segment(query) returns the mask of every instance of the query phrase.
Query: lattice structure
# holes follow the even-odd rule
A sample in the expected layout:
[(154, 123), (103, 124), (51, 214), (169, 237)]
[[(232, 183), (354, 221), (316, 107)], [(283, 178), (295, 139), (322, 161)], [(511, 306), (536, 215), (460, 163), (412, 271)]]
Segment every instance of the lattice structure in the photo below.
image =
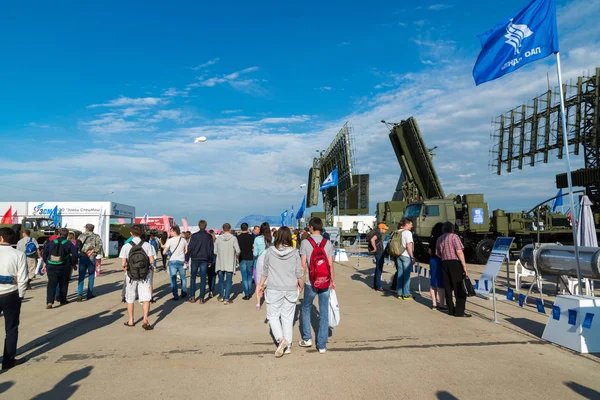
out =
[[(556, 153), (560, 160), (564, 155), (564, 147), (560, 116), (560, 98), (557, 90), (553, 91), (549, 91), (535, 98), (528, 104), (524, 104), (497, 117), (492, 124), (492, 144), (490, 148), (490, 167), (495, 174), (500, 175), (504, 168), (509, 174), (515, 169), (522, 169), (524, 165), (534, 166), (538, 162), (548, 163), (550, 153)], [(600, 182), (594, 177), (599, 174), (590, 174), (588, 170), (600, 168), (600, 144), (598, 140), (600, 92), (600, 68), (596, 68), (594, 75), (580, 76), (575, 83), (563, 84), (565, 99), (569, 151), (578, 156), (583, 148), (585, 171), (579, 171), (580, 175), (586, 179), (579, 179), (577, 184), (588, 187), (588, 194), (600, 200)], [(557, 187), (563, 187), (561, 176), (557, 176)]]

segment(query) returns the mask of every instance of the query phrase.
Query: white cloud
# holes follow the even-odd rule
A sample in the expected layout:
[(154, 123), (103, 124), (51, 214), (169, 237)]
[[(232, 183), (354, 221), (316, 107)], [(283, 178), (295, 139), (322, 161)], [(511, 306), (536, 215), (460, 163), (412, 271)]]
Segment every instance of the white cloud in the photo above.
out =
[(214, 87), (218, 85), (223, 85), (225, 84), (236, 90), (246, 93), (260, 96), (265, 94), (266, 90), (260, 86), (259, 79), (253, 78), (242, 78), (243, 75), (249, 74), (259, 70), (259, 66), (253, 66), (225, 75), (219, 75), (208, 78), (202, 77), (197, 81), (187, 86), (188, 88), (203, 87)]
[(453, 5), (447, 4), (434, 4), (428, 7), (429, 10), (438, 11), (453, 8)]
[(220, 59), (221, 58), (214, 58), (202, 64), (189, 68), (196, 71), (204, 69), (217, 63)]
[(242, 112), (242, 110), (237, 109), (234, 109), (230, 110), (224, 110), (220, 112), (223, 114), (234, 114)]
[(274, 124), (293, 123), (297, 123), (309, 121), (311, 117), (307, 115), (298, 115), (300, 116), (296, 116), (277, 118), (264, 118), (258, 121), (259, 124)]
[(100, 104), (93, 104), (88, 106), (88, 108), (107, 107), (126, 107), (155, 106), (165, 102), (163, 99), (154, 97), (134, 98), (126, 97), (122, 96), (118, 98), (111, 100), (106, 103)]
[(339, 46), (345, 47), (343, 46), (348, 46), (352, 43), (346, 41), (342, 41), (344, 42), (339, 43)]
[(46, 124), (41, 124), (34, 122), (29, 122), (29, 123), (25, 125), (32, 128), (44, 129), (48, 129), (52, 127), (51, 126)]
[(323, 87), (316, 88), (316, 90), (325, 91), (332, 91), (333, 89), (333, 87), (329, 86), (321, 86)]
[(189, 94), (185, 91), (179, 91), (175, 88), (168, 88), (163, 94), (163, 96), (168, 97), (182, 96), (186, 96)]

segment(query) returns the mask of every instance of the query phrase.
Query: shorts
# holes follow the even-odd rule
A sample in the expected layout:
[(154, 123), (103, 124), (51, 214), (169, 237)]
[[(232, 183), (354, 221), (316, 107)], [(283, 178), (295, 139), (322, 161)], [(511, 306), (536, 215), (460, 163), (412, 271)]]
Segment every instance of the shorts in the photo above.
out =
[(152, 300), (151, 284), (152, 278), (153, 273), (150, 271), (145, 281), (132, 281), (127, 274), (126, 277), (126, 284), (125, 299), (128, 304), (134, 304), (137, 296), (140, 302), (148, 302)]

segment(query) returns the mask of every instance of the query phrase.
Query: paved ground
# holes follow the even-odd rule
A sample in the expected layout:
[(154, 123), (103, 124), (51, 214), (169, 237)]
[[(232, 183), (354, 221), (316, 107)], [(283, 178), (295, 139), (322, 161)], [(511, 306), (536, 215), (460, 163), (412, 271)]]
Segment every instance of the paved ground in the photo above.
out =
[[(30, 359), (28, 363), (0, 375), (0, 397), (8, 399), (55, 399), (76, 398), (130, 399), (137, 394), (151, 399), (174, 398), (259, 398), (299, 399), (314, 398), (507, 399), (516, 398), (541, 399), (600, 398), (600, 358), (576, 354), (540, 340), (546, 318), (532, 307), (520, 308), (515, 302), (500, 301), (498, 305), (500, 324), (491, 323), (491, 301), (476, 299), (467, 306), (474, 315), (472, 319), (457, 319), (430, 309), (429, 295), (425, 293), (416, 301), (400, 301), (389, 295), (375, 293), (369, 287), (373, 266), (369, 259), (352, 260), (337, 266), (338, 295), (342, 312), (342, 323), (332, 334), (327, 354), (295, 347), (291, 355), (275, 360), (264, 309), (256, 312), (253, 302), (242, 301), (240, 295), (229, 307), (212, 300), (204, 305), (170, 301), (167, 273), (156, 273), (155, 286), (160, 299), (152, 310), (151, 320), (156, 330), (149, 332), (123, 326), (125, 309), (120, 300), (122, 273), (116, 261), (106, 263), (101, 277), (97, 279), (97, 299), (45, 311), (45, 278), (38, 280), (23, 306), (18, 352)], [(241, 287), (239, 274), (234, 277), (234, 291), (239, 294)], [(474, 279), (482, 267), (472, 267)], [(75, 291), (75, 283), (70, 284), (70, 293)], [(295, 340), (300, 339), (296, 325)], [(416, 277), (412, 287), (418, 287)]]

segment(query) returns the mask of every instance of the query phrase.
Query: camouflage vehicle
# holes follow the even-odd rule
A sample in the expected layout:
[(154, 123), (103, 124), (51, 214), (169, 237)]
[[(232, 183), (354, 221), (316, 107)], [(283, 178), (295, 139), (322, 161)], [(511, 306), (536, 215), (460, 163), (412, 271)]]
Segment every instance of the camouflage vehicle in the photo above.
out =
[[(0, 227), (10, 227), (16, 234), (16, 239), (15, 243), (20, 239), (24, 230), (28, 228), (31, 232), (31, 237), (36, 239), (41, 246), (47, 241), (47, 239), (53, 235), (56, 228), (52, 219), (41, 216), (34, 216), (30, 217), (23, 217), (21, 224), (1, 224)], [(78, 230), (68, 229), (78, 237), (82, 232)]]
[[(115, 232), (113, 234), (119, 237), (118, 242), (127, 240), (131, 236), (130, 231), (133, 224), (111, 224), (110, 227), (111, 232)], [(138, 224), (144, 226), (144, 234), (143, 239), (149, 239), (150, 234), (154, 233), (158, 238), (164, 232), (160, 230), (150, 229), (149, 225)]]

